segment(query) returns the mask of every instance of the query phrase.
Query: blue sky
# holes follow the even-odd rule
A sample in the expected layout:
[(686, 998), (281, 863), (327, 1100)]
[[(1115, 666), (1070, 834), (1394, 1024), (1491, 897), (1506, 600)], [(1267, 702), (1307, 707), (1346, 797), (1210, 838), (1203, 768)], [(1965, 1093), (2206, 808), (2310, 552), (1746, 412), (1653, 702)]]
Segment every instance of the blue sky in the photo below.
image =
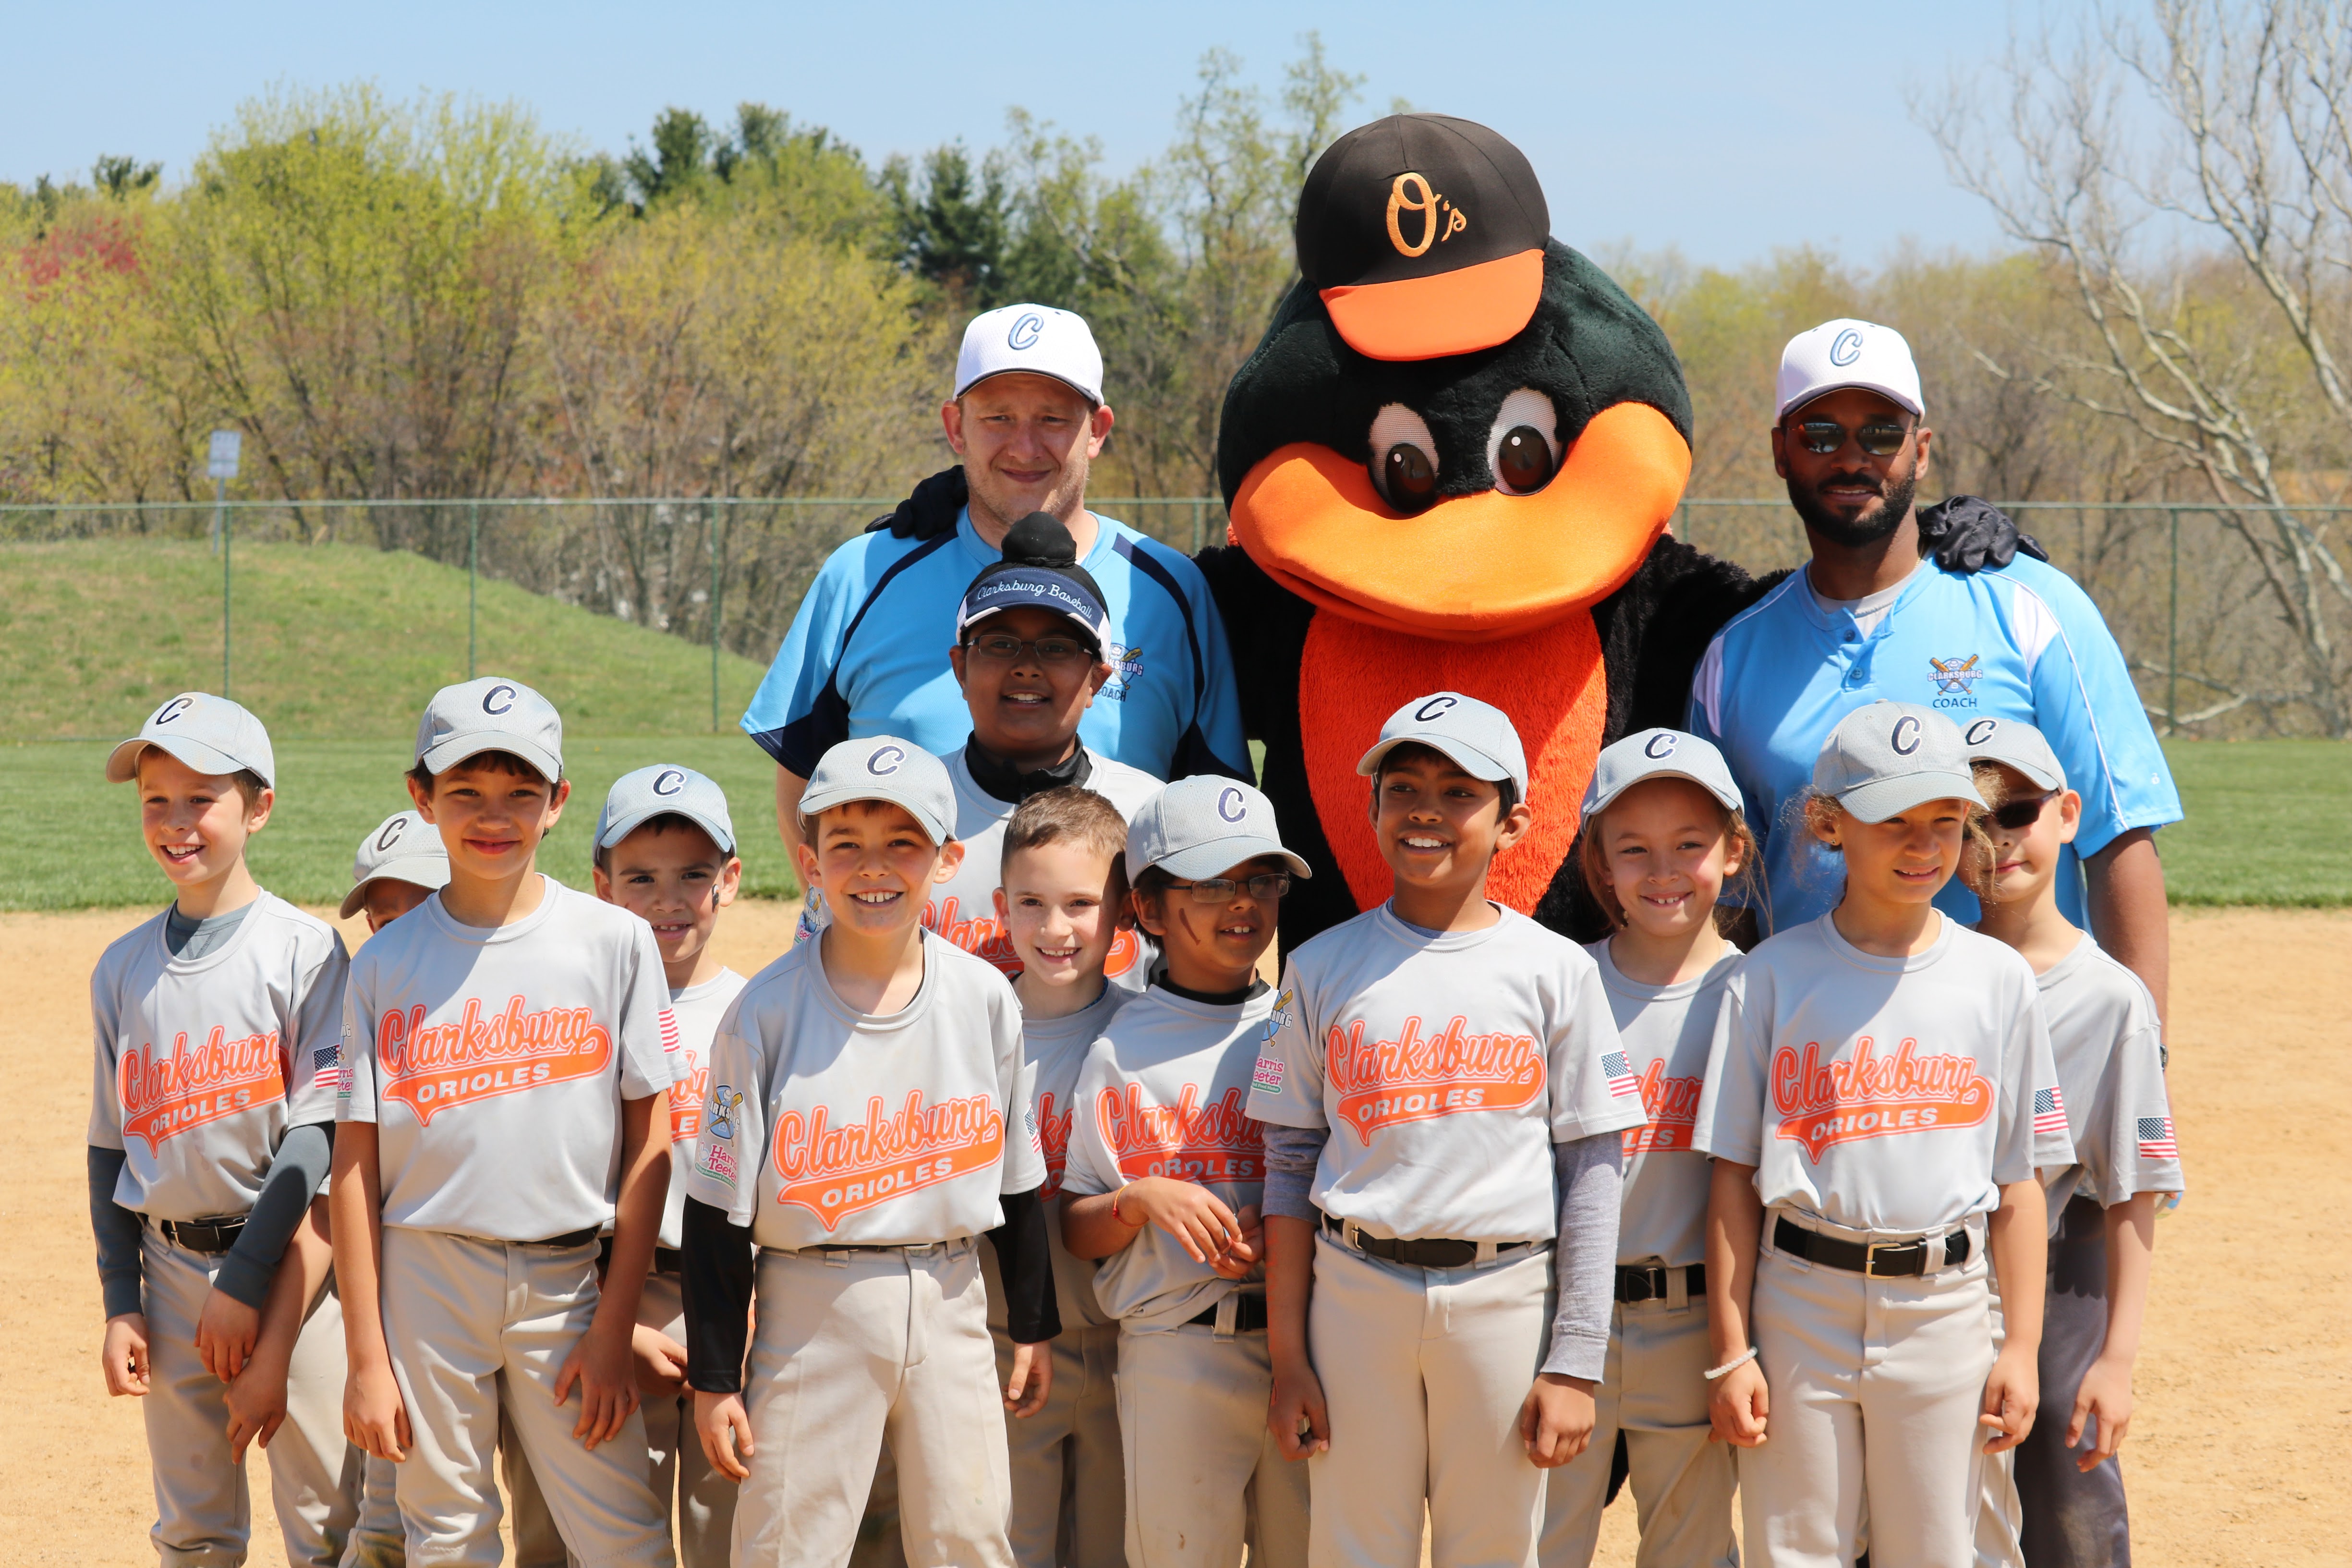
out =
[(760, 100), (835, 130), (876, 159), (958, 138), (991, 145), (1015, 105), (1102, 142), (1110, 168), (1128, 169), (1165, 144), (1202, 50), (1230, 48), (1271, 91), (1306, 30), (1319, 28), (1335, 64), (1369, 78), (1358, 111), (1368, 119), (1397, 99), (1489, 122), (1527, 150), (1545, 184), (1557, 236), (1577, 245), (1679, 246), (1693, 260), (1729, 266), (1807, 241), (1871, 262), (1905, 239), (1979, 250), (1999, 237), (1980, 204), (1948, 186), (1934, 147), (1909, 120), (1904, 96), (1998, 53), (2011, 16), (1993, 4), (1834, 7), (1717, 4), (1358, 4), (1343, 12), (1280, 0), (1009, 8), (909, 0), (884, 5), (407, 0), (393, 5), (86, 3), (10, 7), (8, 92), (0, 96), (0, 180), (83, 176), (102, 152), (163, 160), (176, 179), (240, 100), (278, 81), (310, 87), (372, 77), (394, 95), (447, 89), (529, 103), (551, 131), (617, 153), (670, 103), (726, 120), (739, 100)]

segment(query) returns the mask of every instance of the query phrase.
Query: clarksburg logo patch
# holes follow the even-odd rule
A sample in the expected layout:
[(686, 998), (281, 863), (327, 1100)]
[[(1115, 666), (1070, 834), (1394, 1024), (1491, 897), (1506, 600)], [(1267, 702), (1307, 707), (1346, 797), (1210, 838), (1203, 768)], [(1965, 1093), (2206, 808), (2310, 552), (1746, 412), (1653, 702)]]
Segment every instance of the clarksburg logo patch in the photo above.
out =
[(1906, 1037), (1892, 1057), (1880, 1057), (1871, 1037), (1861, 1037), (1850, 1059), (1825, 1062), (1821, 1044), (1809, 1041), (1801, 1052), (1786, 1045), (1774, 1051), (1769, 1090), (1780, 1119), (1776, 1136), (1800, 1143), (1816, 1166), (1830, 1147), (1847, 1142), (1979, 1124), (1991, 1114), (1995, 1088), (1969, 1056), (1920, 1053), (1916, 1039)]
[(1940, 710), (1974, 708), (1978, 705), (1973, 686), (1984, 674), (1980, 654), (1961, 658), (1939, 658), (1930, 656), (1928, 659), (1931, 668), (1930, 678), (1937, 692), (1931, 706)]
[(1143, 677), (1145, 654), (1142, 646), (1111, 642), (1106, 644), (1104, 658), (1113, 666), (1113, 674), (1097, 695), (1122, 700)]

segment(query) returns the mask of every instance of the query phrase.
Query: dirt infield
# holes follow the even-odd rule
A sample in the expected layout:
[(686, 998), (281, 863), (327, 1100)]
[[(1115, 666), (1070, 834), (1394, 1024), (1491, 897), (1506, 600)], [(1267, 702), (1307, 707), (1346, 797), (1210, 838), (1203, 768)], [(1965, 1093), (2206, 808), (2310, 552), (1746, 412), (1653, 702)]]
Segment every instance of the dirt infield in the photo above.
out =
[[(2126, 1451), (2139, 1560), (2155, 1564), (2329, 1564), (2346, 1562), (2352, 1497), (2352, 1377), (2347, 1268), (2332, 1214), (2346, 1206), (2345, 1131), (2352, 1117), (2352, 913), (2233, 910), (2175, 915), (2171, 1086), (2191, 1186), (2188, 1205), (2160, 1224), (2156, 1282), (2137, 1382), (2141, 1405)], [(0, 1023), (0, 1069), (17, 1084), (51, 1083), (0, 1100), (0, 1226), (8, 1239), (0, 1300), (0, 1564), (150, 1562), (144, 1533), (152, 1517), (142, 1424), (132, 1402), (106, 1399), (96, 1363), (100, 1323), (82, 1174), (89, 1075), (86, 978), (100, 950), (139, 914), (0, 915), (0, 965), (14, 998)], [(748, 973), (789, 939), (790, 913), (779, 905), (747, 905), (723, 922), (721, 947)], [(1602, 1533), (1601, 1563), (1632, 1563), (1631, 1500), (1620, 1499)], [(273, 1529), (256, 1531), (254, 1563), (283, 1563)], [(255, 1464), (256, 1517), (267, 1521), (266, 1470)]]

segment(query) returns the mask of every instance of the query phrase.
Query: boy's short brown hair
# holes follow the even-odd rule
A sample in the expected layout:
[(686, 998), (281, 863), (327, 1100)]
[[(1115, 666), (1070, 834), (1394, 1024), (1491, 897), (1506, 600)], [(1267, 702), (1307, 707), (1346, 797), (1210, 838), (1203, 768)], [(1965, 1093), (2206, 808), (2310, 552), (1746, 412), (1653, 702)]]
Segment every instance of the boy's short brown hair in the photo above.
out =
[[(257, 773), (249, 769), (241, 769), (228, 775), (230, 785), (239, 795), (248, 815), (258, 807), (261, 795), (272, 790), (272, 785)], [(148, 756), (161, 748), (151, 746), (139, 752), (133, 763), (132, 778), (138, 778), (138, 771)]]
[[(462, 766), (534, 779), (551, 786), (561, 780), (550, 778), (530, 763), (509, 752), (492, 750), (470, 755), (443, 770), (445, 773)], [(429, 795), (433, 792), (437, 776), (420, 760), (409, 770), (406, 775)]]
[(1115, 900), (1123, 896), (1127, 880), (1124, 859), (1128, 825), (1117, 807), (1102, 795), (1079, 786), (1064, 786), (1038, 793), (1021, 803), (1007, 823), (1003, 837), (999, 873), (1015, 853), (1067, 841), (1110, 859)]
[[(1433, 761), (1445, 767), (1461, 768), (1460, 763), (1437, 748), (1421, 742), (1405, 742), (1394, 745), (1379, 759), (1371, 781), (1377, 812), (1377, 795), (1382, 776), (1391, 763), (1411, 761)], [(1493, 782), (1499, 795), (1498, 821), (1508, 817), (1522, 798), (1515, 780), (1506, 778)]]

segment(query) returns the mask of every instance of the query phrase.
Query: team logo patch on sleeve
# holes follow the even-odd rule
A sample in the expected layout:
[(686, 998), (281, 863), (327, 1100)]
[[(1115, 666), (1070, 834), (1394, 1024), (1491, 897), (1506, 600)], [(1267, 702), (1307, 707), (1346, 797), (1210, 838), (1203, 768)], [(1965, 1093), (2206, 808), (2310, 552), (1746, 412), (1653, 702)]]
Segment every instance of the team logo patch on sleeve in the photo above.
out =
[(2033, 1117), (2032, 1130), (2036, 1135), (2067, 1132), (2068, 1122), (2063, 1100), (2063, 1091), (2055, 1086), (2035, 1089), (2032, 1102)]
[(1285, 1080), (1285, 1064), (1281, 1059), (1262, 1054), (1256, 1058), (1253, 1073), (1253, 1087), (1269, 1092), (1280, 1092)]
[(2179, 1157), (2172, 1120), (2168, 1117), (2137, 1119), (2137, 1150), (2143, 1159), (2171, 1160)]

